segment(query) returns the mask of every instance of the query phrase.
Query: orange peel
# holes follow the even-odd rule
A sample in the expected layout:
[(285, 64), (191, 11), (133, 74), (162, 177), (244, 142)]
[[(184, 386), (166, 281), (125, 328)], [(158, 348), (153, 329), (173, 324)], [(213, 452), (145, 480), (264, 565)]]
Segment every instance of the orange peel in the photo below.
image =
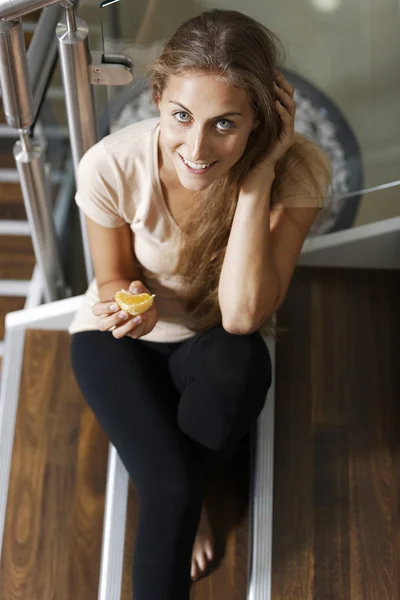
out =
[(141, 314), (145, 312), (153, 305), (155, 294), (151, 295), (147, 293), (133, 294), (123, 289), (116, 293), (115, 300), (118, 305), (120, 309), (124, 310), (131, 315), (137, 315)]

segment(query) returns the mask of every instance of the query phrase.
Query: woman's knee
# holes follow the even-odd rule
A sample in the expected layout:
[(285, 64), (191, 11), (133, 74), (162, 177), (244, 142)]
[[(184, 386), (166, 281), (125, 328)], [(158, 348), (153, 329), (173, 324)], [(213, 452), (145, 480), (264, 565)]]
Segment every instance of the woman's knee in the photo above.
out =
[(183, 394), (178, 408), (177, 421), (182, 431), (193, 440), (214, 451), (220, 451), (235, 440), (239, 440), (254, 423), (263, 409), (272, 379), (272, 369), (270, 356), (266, 344), (258, 333), (245, 336), (236, 336), (215, 331), (214, 340), (212, 335), (207, 336), (206, 344), (197, 346), (198, 356), (193, 358), (196, 368), (195, 376)]
[(204, 337), (204, 342), (195, 346), (193, 360), (195, 370), (196, 365), (202, 375), (212, 381), (217, 389), (222, 387), (230, 393), (239, 395), (251, 386), (254, 390), (259, 389), (267, 392), (271, 384), (272, 376), (272, 366), (268, 349), (264, 341), (258, 332), (247, 335), (236, 335), (226, 332), (221, 326), (212, 330)]

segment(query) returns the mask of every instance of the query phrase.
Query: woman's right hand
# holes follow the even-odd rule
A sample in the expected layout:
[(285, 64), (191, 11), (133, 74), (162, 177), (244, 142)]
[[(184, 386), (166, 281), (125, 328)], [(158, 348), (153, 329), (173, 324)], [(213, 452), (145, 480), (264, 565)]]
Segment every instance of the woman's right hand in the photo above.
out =
[[(115, 338), (119, 339), (127, 335), (133, 339), (137, 339), (151, 332), (158, 320), (158, 313), (154, 300), (151, 307), (145, 312), (135, 317), (124, 311), (120, 310), (113, 297), (106, 302), (99, 302), (92, 306), (92, 310), (93, 314), (99, 317), (97, 324), (99, 330), (105, 332), (110, 330)], [(152, 294), (141, 281), (134, 281), (130, 284), (128, 292), (136, 294), (143, 293)], [(136, 323), (136, 319), (140, 319), (140, 323)]]

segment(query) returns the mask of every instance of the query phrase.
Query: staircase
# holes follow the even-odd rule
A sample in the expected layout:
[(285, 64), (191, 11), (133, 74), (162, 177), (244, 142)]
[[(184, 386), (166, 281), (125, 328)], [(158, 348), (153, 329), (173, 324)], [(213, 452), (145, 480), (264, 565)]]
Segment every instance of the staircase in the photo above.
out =
[[(39, 304), (41, 300), (41, 295), (34, 251), (21, 188), (13, 152), (14, 143), (19, 139), (18, 131), (7, 124), (0, 98), (0, 383), (4, 349), (5, 314)], [(47, 93), (35, 129), (35, 137), (43, 138), (47, 146), (46, 161), (50, 162), (51, 174), (51, 197), (54, 213), (57, 209), (57, 199), (66, 177), (67, 170), (66, 163), (70, 157), (69, 138), (63, 89), (58, 67), (57, 66)], [(28, 49), (41, 11), (37, 11), (22, 18), (26, 49)]]
[[(12, 150), (13, 145), (18, 138), (16, 131), (7, 125), (2, 105), (0, 111), (0, 377), (1, 375), (1, 367), (4, 350), (4, 323), (6, 314), (24, 307), (29, 290), (29, 286), (35, 264), (35, 258), (20, 185)], [(29, 20), (23, 18), (25, 42), (27, 49), (32, 38), (35, 22), (39, 16), (39, 12), (29, 15)]]

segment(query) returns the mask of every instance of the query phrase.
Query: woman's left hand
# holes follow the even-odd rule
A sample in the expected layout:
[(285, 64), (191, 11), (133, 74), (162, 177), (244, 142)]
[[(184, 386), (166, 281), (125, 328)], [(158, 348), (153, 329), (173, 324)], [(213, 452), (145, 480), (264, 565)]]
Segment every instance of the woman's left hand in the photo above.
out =
[(295, 141), (295, 132), (294, 125), (295, 121), (296, 105), (294, 98), (294, 88), (279, 71), (276, 71), (274, 86), (278, 98), (275, 102), (276, 109), (281, 118), (282, 126), (279, 137), (271, 148), (263, 161), (265, 165), (275, 167), (276, 164), (293, 145)]
[(250, 170), (242, 184), (241, 191), (245, 194), (261, 189), (274, 179), (275, 175), (275, 168), (276, 164), (284, 155), (295, 142), (295, 134), (294, 125), (296, 108), (296, 104), (294, 100), (294, 89), (280, 72), (276, 72), (276, 79), (277, 83), (275, 88), (277, 96), (281, 100), (275, 100), (275, 107), (281, 119), (282, 125), (279, 137), (270, 149), (267, 155), (256, 165)]

